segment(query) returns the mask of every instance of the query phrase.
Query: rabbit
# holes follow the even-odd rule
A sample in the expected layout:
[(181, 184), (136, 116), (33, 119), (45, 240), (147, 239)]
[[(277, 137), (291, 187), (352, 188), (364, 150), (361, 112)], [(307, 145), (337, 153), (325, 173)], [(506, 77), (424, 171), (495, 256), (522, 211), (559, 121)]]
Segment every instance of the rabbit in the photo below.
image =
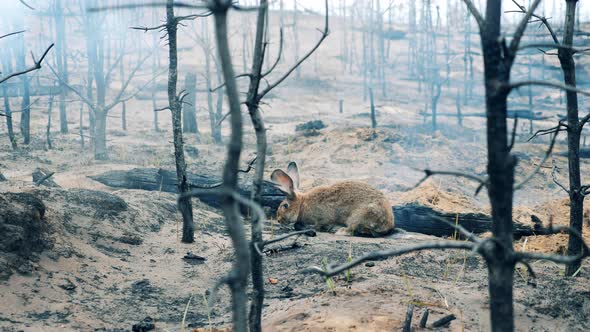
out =
[(299, 182), (299, 176), (298, 165), (294, 162), (290, 162), (285, 173), (282, 169), (275, 169), (271, 175), (271, 180), (279, 190), (286, 194), (286, 199), (280, 203), (277, 213), (278, 223), (295, 223), (295, 229), (303, 229), (307, 226), (312, 226), (318, 231), (331, 231), (339, 227), (345, 227), (336, 233), (343, 234), (375, 237), (387, 235), (393, 232), (394, 224), (392, 209), (390, 204), (383, 193), (365, 183), (350, 181), (341, 182), (332, 185), (316, 187), (304, 193), (298, 192)]

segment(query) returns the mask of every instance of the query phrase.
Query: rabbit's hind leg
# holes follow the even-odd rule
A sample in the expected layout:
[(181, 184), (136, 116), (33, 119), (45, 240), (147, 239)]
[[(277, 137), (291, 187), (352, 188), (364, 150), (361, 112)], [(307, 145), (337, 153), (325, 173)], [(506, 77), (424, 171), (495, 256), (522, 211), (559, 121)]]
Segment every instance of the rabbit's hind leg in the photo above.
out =
[(383, 229), (384, 220), (383, 209), (375, 204), (371, 203), (352, 212), (347, 221), (348, 229), (350, 233), (359, 236), (377, 237), (381, 236), (385, 233)]

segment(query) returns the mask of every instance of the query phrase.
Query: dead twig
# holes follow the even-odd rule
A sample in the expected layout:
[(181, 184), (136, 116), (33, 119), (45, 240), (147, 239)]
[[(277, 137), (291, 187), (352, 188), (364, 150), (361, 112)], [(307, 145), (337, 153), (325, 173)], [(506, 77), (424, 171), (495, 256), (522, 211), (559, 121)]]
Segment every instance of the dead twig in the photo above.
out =
[(30, 72), (40, 69), (43, 61), (51, 49), (54, 45), (54, 43), (52, 43), (44, 52), (39, 60), (36, 60), (34, 55), (31, 53), (32, 58), (34, 63), (35, 64), (27, 69), (17, 72), (11, 74), (5, 77), (0, 79), (0, 84), (14, 77), (29, 73)]

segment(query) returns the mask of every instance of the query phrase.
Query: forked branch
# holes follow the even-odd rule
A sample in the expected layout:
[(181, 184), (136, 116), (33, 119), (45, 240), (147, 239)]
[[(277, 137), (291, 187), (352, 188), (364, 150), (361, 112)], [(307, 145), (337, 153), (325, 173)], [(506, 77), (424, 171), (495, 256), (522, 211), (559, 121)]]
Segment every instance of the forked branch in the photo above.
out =
[(39, 60), (36, 60), (33, 54), (31, 53), (34, 64), (34, 65), (30, 67), (27, 69), (10, 74), (9, 75), (5, 77), (0, 79), (0, 84), (14, 77), (29, 73), (36, 70), (41, 69), (43, 60), (44, 60), (48, 53), (54, 45), (53, 42), (44, 52)]
[(303, 272), (320, 274), (321, 275), (327, 277), (333, 276), (342, 272), (350, 269), (367, 261), (378, 260), (384, 259), (422, 250), (443, 249), (458, 249), (473, 250), (475, 247), (474, 243), (462, 241), (438, 241), (434, 242), (427, 242), (420, 244), (399, 249), (379, 250), (354, 259), (348, 263), (337, 266), (330, 265), (326, 269), (316, 266), (312, 266), (304, 270)]
[(522, 9), (523, 7), (519, 6), (521, 9), (525, 11), (524, 17), (522, 18), (517, 27), (510, 44), (511, 57), (515, 57), (519, 47), (520, 42), (523, 36), (530, 19), (533, 16), (534, 12), (542, 0), (535, 0), (531, 5), (529, 9), (527, 10)]

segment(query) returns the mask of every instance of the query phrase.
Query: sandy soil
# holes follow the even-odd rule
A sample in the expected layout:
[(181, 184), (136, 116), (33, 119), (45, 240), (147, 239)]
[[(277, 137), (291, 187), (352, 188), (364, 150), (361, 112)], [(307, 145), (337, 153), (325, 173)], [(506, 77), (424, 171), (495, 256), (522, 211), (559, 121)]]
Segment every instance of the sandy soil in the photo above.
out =
[[(44, 220), (49, 225), (51, 248), (30, 256), (28, 273), (16, 273), (0, 283), (0, 329), (8, 331), (55, 331), (72, 330), (125, 331), (150, 316), (159, 331), (179, 331), (186, 311), (186, 329), (226, 328), (230, 321), (228, 290), (222, 289), (215, 304), (205, 301), (206, 290), (231, 267), (232, 248), (224, 229), (221, 212), (195, 201), (196, 243), (188, 245), (179, 242), (179, 219), (173, 194), (130, 190), (114, 190), (87, 178), (107, 170), (140, 167), (171, 167), (174, 163), (169, 114), (160, 113), (162, 132), (153, 132), (151, 101), (133, 100), (127, 103), (128, 131), (120, 130), (120, 118), (109, 118), (109, 162), (94, 162), (90, 149), (80, 149), (77, 124), (78, 101), (69, 103), (72, 134), (62, 135), (53, 127), (54, 150), (47, 150), (44, 143), (46, 108), (39, 106), (33, 113), (33, 143), (14, 152), (9, 147), (3, 121), (0, 136), (0, 170), (10, 181), (0, 183), (0, 192), (30, 192), (42, 199), (47, 208)], [(433, 134), (422, 116), (423, 102), (415, 82), (392, 74), (388, 97), (378, 96), (378, 129), (369, 129), (368, 102), (362, 100), (362, 78), (342, 72), (338, 56), (340, 33), (336, 19), (332, 35), (303, 68), (301, 80), (288, 80), (270, 95), (262, 109), (270, 131), (267, 174), (295, 159), (300, 165), (303, 190), (344, 179), (364, 180), (385, 192), (394, 205), (415, 201), (449, 212), (485, 212), (489, 209), (485, 192), (473, 197), (476, 185), (464, 179), (436, 177), (415, 188), (424, 168), (457, 170), (484, 175), (486, 157), (483, 119), (467, 118), (461, 128), (451, 119), (441, 119), (438, 132)], [(319, 233), (317, 237), (284, 242), (265, 257), (265, 272), (267, 296), (264, 318), (265, 331), (388, 331), (401, 329), (408, 302), (416, 304), (415, 318), (429, 308), (431, 322), (452, 312), (458, 318), (447, 328), (452, 331), (484, 331), (489, 329), (486, 263), (462, 251), (424, 252), (363, 265), (353, 270), (349, 281), (344, 275), (334, 278), (334, 290), (321, 277), (299, 273), (306, 266), (345, 262), (349, 255), (356, 256), (378, 249), (401, 247), (434, 239), (424, 235), (402, 232), (387, 238), (370, 239)], [(586, 331), (590, 329), (590, 268), (585, 261), (577, 279), (564, 278), (562, 268), (550, 263), (534, 262), (538, 278), (533, 284), (525, 270), (519, 267), (515, 275), (515, 307), (517, 331)], [(533, 213), (546, 222), (567, 223), (568, 211), (563, 192), (552, 182), (550, 169), (544, 168), (516, 196), (515, 220), (528, 223)], [(187, 156), (190, 171), (212, 175), (220, 174), (226, 147), (210, 144), (207, 112), (199, 111), (200, 137), (187, 135), (185, 144), (199, 152)], [(519, 180), (535, 168), (548, 145), (543, 139), (527, 143), (528, 128), (520, 128), (515, 151), (520, 160), (517, 170)], [(562, 251), (566, 238), (558, 235), (549, 237), (528, 237), (515, 245), (531, 250), (547, 252)], [(30, 175), (37, 166), (56, 172), (54, 179), (63, 189), (32, 186)], [(202, 62), (187, 40), (180, 55), (182, 71), (202, 68)], [(316, 26), (322, 25), (319, 17), (307, 17), (303, 28), (301, 50), (313, 44)], [(297, 123), (320, 119), (328, 126), (316, 136), (306, 136), (294, 130)], [(250, 160), (255, 152), (253, 131), (246, 125), (244, 160)], [(442, 96), (439, 111), (454, 112), (454, 87)], [(265, 226), (265, 239), (286, 232), (270, 220)], [(565, 182), (566, 158), (555, 155), (555, 163), (562, 169), (559, 178)], [(206, 258), (202, 263), (182, 259), (188, 251)], [(465, 112), (482, 111), (477, 101), (463, 108)], [(407, 41), (392, 42), (392, 50), (405, 49)], [(338, 114), (338, 99), (345, 99), (345, 114)], [(453, 76), (461, 77), (461, 63), (453, 64)], [(284, 70), (293, 59), (289, 55), (277, 70)], [(535, 99), (557, 98), (545, 91)], [(198, 98), (198, 106), (206, 107), (205, 95)], [(590, 172), (590, 164), (583, 160), (583, 173)], [(561, 139), (556, 149), (558, 153), (566, 149)], [(535, 123), (539, 127), (552, 125), (550, 121)], [(585, 235), (590, 238), (589, 224), (585, 222)], [(111, 115), (120, 116), (120, 109), (114, 109)], [(144, 74), (135, 86), (148, 79)], [(292, 48), (286, 44), (286, 55)]]

